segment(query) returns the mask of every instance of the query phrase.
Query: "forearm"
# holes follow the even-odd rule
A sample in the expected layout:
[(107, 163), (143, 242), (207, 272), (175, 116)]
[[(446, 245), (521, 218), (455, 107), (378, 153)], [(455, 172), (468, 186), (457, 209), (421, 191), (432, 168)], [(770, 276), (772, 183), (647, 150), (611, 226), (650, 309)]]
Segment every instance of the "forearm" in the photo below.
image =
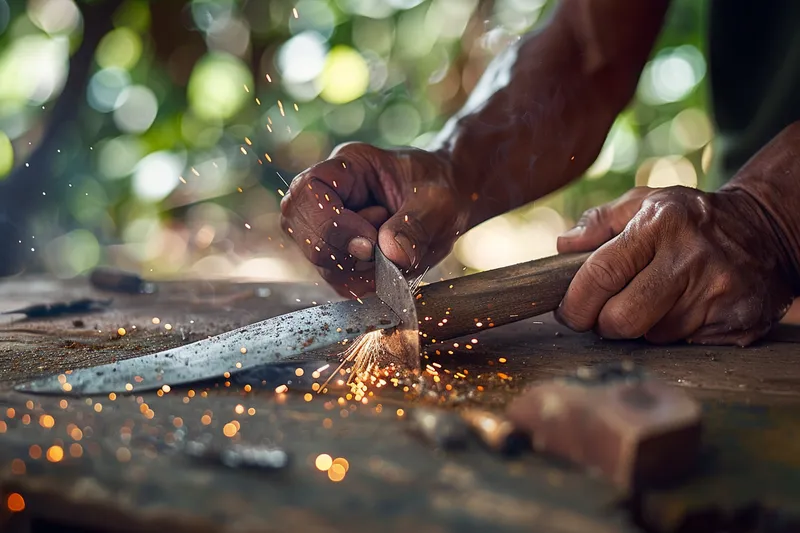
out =
[(722, 187), (719, 191), (746, 195), (750, 200), (752, 207), (753, 224), (760, 225), (764, 230), (764, 239), (768, 239), (779, 253), (780, 267), (785, 273), (793, 288), (795, 297), (800, 295), (800, 120), (787, 127), (745, 165), (729, 183)]
[(432, 147), (451, 160), (454, 179), (466, 202), (472, 203), (470, 221), (472, 225), (534, 200), (564, 185), (582, 174), (595, 159), (615, 118), (632, 96), (641, 70), (649, 54), (662, 23), (669, 0), (564, 0), (546, 30), (524, 37), (497, 58), (489, 67), (463, 109), (448, 122)]

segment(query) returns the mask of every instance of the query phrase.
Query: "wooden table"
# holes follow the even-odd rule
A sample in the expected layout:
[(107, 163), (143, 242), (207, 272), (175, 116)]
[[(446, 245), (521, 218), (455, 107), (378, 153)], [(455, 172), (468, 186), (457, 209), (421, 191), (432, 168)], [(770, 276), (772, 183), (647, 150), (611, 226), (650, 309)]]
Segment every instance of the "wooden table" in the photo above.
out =
[[(0, 531), (37, 531), (48, 525), (85, 531), (320, 531), (494, 531), (639, 532), (642, 521), (656, 531), (710, 531), (724, 521), (760, 520), (776, 531), (797, 531), (800, 514), (800, 365), (796, 331), (788, 327), (769, 341), (748, 349), (689, 346), (658, 347), (636, 342), (609, 342), (569, 332), (547, 317), (483, 332), (472, 350), (454, 349), (454, 355), (438, 359), (443, 368), (468, 372), (471, 393), (462, 400), (498, 409), (530, 381), (571, 373), (577, 366), (629, 358), (704, 401), (706, 426), (704, 456), (696, 476), (676, 487), (650, 491), (629, 500), (604, 482), (567, 465), (529, 453), (513, 460), (500, 457), (473, 445), (460, 452), (437, 451), (408, 431), (407, 413), (415, 401), (393, 386), (379, 390), (365, 404), (338, 400), (339, 393), (306, 396), (302, 386), (291, 385), (288, 394), (275, 394), (274, 383), (246, 392), (241, 384), (175, 389), (168, 393), (82, 399), (23, 395), (10, 390), (13, 383), (40, 375), (132, 357), (175, 346), (332, 298), (330, 290), (314, 285), (268, 285), (191, 282), (163, 284), (155, 295), (110, 295), (97, 292), (86, 283), (29, 278), (0, 283), (0, 310), (83, 297), (115, 298), (109, 309), (99, 313), (32, 320), (0, 319)], [(293, 464), (279, 472), (240, 470), (199, 463), (171, 444), (183, 435), (184, 440), (209, 438), (215, 443), (235, 442), (276, 445), (289, 452)], [(334, 482), (314, 466), (317, 455), (346, 458), (350, 466), (343, 481)], [(9, 512), (6, 503), (17, 492), (25, 501), (24, 512)], [(236, 436), (225, 437), (223, 427), (238, 420)]]

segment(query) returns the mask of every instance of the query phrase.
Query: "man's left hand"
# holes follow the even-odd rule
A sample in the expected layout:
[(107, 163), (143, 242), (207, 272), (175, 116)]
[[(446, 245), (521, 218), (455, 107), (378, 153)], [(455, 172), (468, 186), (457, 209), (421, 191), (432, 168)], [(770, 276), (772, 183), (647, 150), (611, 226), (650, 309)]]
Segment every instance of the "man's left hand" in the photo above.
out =
[(595, 330), (602, 337), (612, 339), (644, 337), (651, 342), (666, 343), (682, 340), (706, 344), (728, 344), (747, 345), (766, 334), (786, 312), (792, 300), (792, 290), (774, 244), (768, 238), (763, 215), (751, 197), (736, 191), (708, 193), (684, 187), (657, 189), (641, 187), (632, 190), (614, 202), (586, 211), (577, 226), (558, 239), (558, 253), (596, 250), (576, 275), (556, 315), (561, 322), (577, 331)]

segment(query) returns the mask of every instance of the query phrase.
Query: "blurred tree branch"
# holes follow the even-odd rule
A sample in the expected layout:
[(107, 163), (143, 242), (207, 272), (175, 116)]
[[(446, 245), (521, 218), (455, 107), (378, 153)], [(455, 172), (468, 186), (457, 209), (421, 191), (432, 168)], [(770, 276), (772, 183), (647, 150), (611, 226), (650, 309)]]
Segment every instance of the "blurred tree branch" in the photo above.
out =
[(15, 274), (26, 268), (21, 253), (20, 238), (25, 234), (31, 217), (45, 207), (49, 197), (43, 196), (41, 191), (52, 179), (53, 155), (69, 124), (76, 119), (83, 106), (85, 92), (90, 75), (96, 49), (104, 35), (113, 28), (112, 16), (123, 0), (108, 0), (103, 2), (82, 3), (82, 11), (84, 32), (81, 45), (69, 61), (69, 73), (63, 90), (52, 109), (49, 121), (39, 144), (27, 159), (33, 163), (32, 169), (20, 164), (0, 185), (0, 277)]

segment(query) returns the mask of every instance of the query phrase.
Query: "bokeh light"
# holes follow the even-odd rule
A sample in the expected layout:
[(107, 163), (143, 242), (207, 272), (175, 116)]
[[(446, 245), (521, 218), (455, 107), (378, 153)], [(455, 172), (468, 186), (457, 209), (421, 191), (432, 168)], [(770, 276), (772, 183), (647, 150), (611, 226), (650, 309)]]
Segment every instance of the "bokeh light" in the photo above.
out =
[(379, 130), (383, 136), (390, 144), (397, 145), (408, 145), (413, 139), (419, 135), (422, 121), (419, 113), (415, 107), (407, 103), (398, 103), (388, 107), (380, 116), (378, 122)]
[(166, 152), (157, 152), (145, 156), (137, 165), (134, 171), (132, 185), (134, 194), (139, 198), (146, 201), (155, 202), (162, 200), (168, 196), (180, 183), (179, 178), (184, 168), (185, 160), (178, 155)]
[(316, 31), (305, 31), (288, 40), (281, 48), (277, 57), (277, 65), (285, 83), (292, 84), (300, 84), (310, 82), (319, 76), (325, 66), (325, 58), (327, 50), (326, 39)]
[(97, 63), (104, 68), (116, 68), (129, 70), (135, 66), (141, 57), (142, 51), (142, 45), (141, 38), (135, 32), (128, 28), (123, 27), (114, 30), (105, 35), (99, 45), (96, 55)]
[(245, 56), (250, 48), (250, 29), (246, 21), (236, 18), (229, 18), (221, 25), (208, 33), (207, 39), (207, 43), (210, 50), (227, 53), (242, 58)]
[(342, 9), (354, 15), (379, 19), (385, 18), (390, 16), (394, 13), (395, 9), (389, 2), (389, 0), (337, 0), (337, 2)]
[(701, 52), (695, 47), (691, 45), (685, 45), (672, 49), (662, 50), (644, 69), (639, 89), (639, 94), (643, 101), (652, 105), (656, 105), (674, 102), (684, 99), (690, 92), (696, 88), (705, 75), (706, 69), (705, 61)]
[(137, 137), (129, 135), (124, 135), (105, 141), (99, 145), (96, 151), (98, 155), (97, 162), (99, 169), (104, 177), (111, 179), (117, 179), (130, 175), (144, 154), (142, 145), (140, 141)]
[(678, 113), (671, 123), (670, 129), (671, 141), (681, 147), (684, 151), (688, 152), (698, 150), (710, 142), (713, 135), (713, 127), (708, 116), (702, 110), (695, 108), (689, 108)]
[(693, 165), (690, 161), (683, 157), (677, 156), (669, 156), (658, 159), (654, 162), (649, 174), (647, 181), (648, 187), (666, 187), (678, 185), (689, 187), (697, 187), (697, 174)]
[(637, 159), (639, 150), (639, 144), (630, 121), (620, 117), (615, 123), (611, 130), (599, 155), (586, 173), (587, 179), (594, 180), (603, 176), (609, 171), (626, 172), (632, 169)]
[(0, 131), (0, 180), (4, 178), (11, 170), (14, 164), (14, 152), (13, 147), (9, 138), (3, 131)]
[(245, 86), (252, 86), (252, 77), (248, 69), (241, 60), (230, 55), (217, 53), (206, 56), (195, 66), (190, 79), (187, 93), (189, 104), (193, 112), (200, 118), (225, 120), (230, 118), (242, 108), (248, 97)]
[(478, 0), (435, 0), (430, 5), (425, 18), (425, 30), (436, 33), (440, 40), (453, 40), (460, 39), (464, 32), (473, 12), (478, 4)]
[[(99, 41), (79, 95), (63, 93), (69, 66), (86, 33), (81, 13), (103, 4), (67, 0), (32, 0), (18, 4), (0, 0), (0, 180), (21, 165), (51, 165), (41, 202), (31, 214), (36, 236), (34, 260), (60, 278), (83, 274), (95, 264), (107, 264), (160, 276), (231, 278), (267, 281), (321, 281), (312, 267), (279, 226), (279, 193), (295, 173), (327, 156), (336, 144), (357, 139), (381, 146), (428, 146), (447, 118), (461, 107), (491, 58), (523, 34), (544, 24), (556, 0), (495, 0), (491, 5), (472, 0), (190, 0), (179, 17), (169, 2), (126, 1), (113, 13), (111, 24)], [(620, 195), (633, 185), (705, 187), (714, 171), (715, 133), (706, 95), (706, 60), (695, 44), (703, 41), (703, 28), (696, 1), (675, 0), (660, 43), (645, 68), (634, 99), (614, 123), (597, 158), (581, 180), (535, 203), (479, 226), (459, 240), (440, 275), (487, 269), (554, 254), (557, 234), (571, 225), (582, 210)], [(31, 159), (51, 125), (53, 103), (66, 96), (79, 115), (63, 126), (46, 159)]]
[(328, 109), (324, 116), (325, 123), (331, 130), (340, 135), (345, 136), (350, 135), (358, 131), (363, 125), (366, 115), (366, 111), (362, 103), (358, 101), (339, 106), (333, 106)]
[(363, 96), (369, 85), (369, 69), (365, 60), (357, 51), (343, 44), (332, 49), (327, 56), (319, 81), (321, 88), (321, 97), (328, 102), (336, 104), (345, 104)]
[(191, 12), (193, 20), (198, 29), (207, 32), (213, 32), (224, 26), (231, 18), (234, 10), (234, 2), (227, 0), (193, 0), (191, 3)]
[(456, 243), (455, 254), (461, 263), (474, 270), (487, 270), (541, 258), (556, 254), (556, 238), (568, 228), (564, 220), (557, 211), (546, 207), (535, 207), (527, 213), (511, 213), (492, 219), (477, 226), (468, 232)]
[(70, 278), (83, 273), (98, 265), (101, 254), (99, 242), (93, 234), (85, 230), (74, 230), (50, 242), (46, 249), (46, 256), (52, 272), (60, 278)]
[(546, 3), (546, 0), (499, 0), (495, 5), (494, 12), (494, 16), (499, 24), (509, 31), (516, 33), (522, 33), (537, 21)]
[(87, 97), (89, 105), (96, 110), (104, 113), (113, 111), (120, 102), (120, 96), (126, 88), (130, 85), (131, 81), (129, 73), (122, 69), (114, 67), (101, 70), (94, 74), (90, 80), (87, 90)]
[[(66, 79), (69, 44), (67, 37), (63, 36), (50, 37), (42, 35), (27, 35), (13, 41), (0, 52), (0, 80), (4, 80), (0, 85), (0, 101), (9, 100), (41, 105), (60, 92)], [(10, 84), (5, 80), (13, 80)]]
[(50, 34), (69, 33), (78, 27), (81, 19), (81, 16), (77, 6), (72, 0), (29, 0), (28, 5), (28, 16), (33, 23), (44, 31)]
[(137, 85), (124, 89), (119, 96), (115, 106), (114, 115), (114, 121), (120, 131), (127, 133), (142, 133), (148, 130), (155, 120), (158, 112), (158, 103), (155, 95), (152, 90), (145, 86)]
[(353, 21), (353, 43), (361, 52), (370, 51), (382, 55), (386, 55), (391, 52), (395, 37), (395, 23), (390, 19), (380, 19), (358, 18)]
[(181, 116), (180, 131), (183, 139), (189, 144), (197, 147), (206, 148), (210, 147), (216, 144), (222, 136), (223, 132), (222, 128), (223, 124), (220, 119), (200, 119), (190, 111)]
[(290, 30), (292, 34), (298, 34), (307, 31), (313, 31), (320, 35), (326, 40), (332, 37), (337, 21), (337, 17), (333, 10), (328, 2), (316, 0), (301, 0), (295, 6), (297, 11), (303, 15), (297, 18), (291, 17), (288, 24)]

